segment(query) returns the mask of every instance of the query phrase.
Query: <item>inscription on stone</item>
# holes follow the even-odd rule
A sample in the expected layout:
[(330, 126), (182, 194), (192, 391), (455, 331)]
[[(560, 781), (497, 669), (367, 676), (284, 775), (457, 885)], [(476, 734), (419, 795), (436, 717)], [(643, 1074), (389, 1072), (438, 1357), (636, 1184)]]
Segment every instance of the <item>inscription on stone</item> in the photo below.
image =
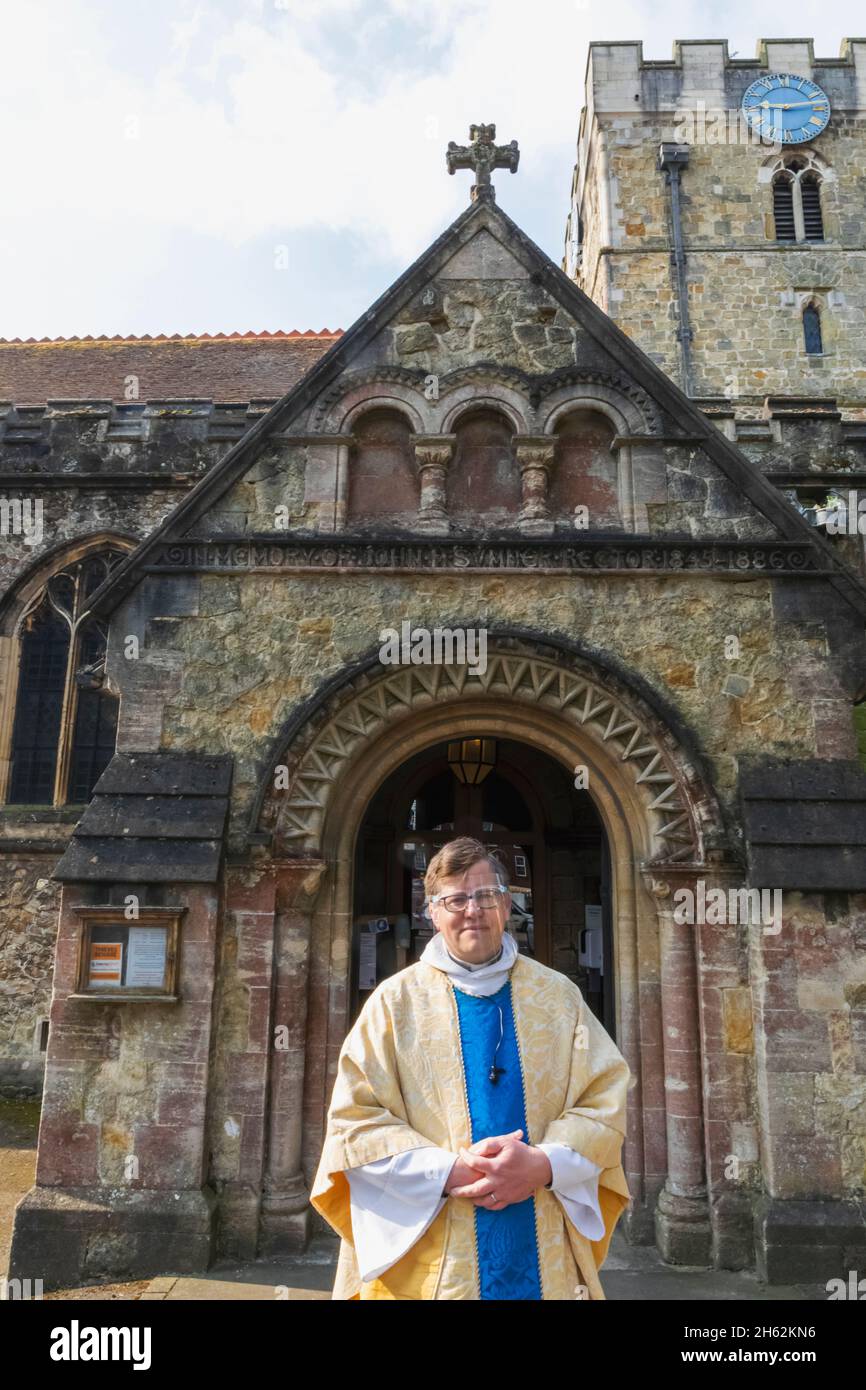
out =
[(517, 543), (448, 541), (437, 543), (343, 541), (335, 544), (332, 539), (297, 543), (269, 540), (193, 541), (161, 547), (150, 569), (154, 571), (225, 571), (229, 572), (333, 570), (337, 571), (396, 572), (440, 571), (447, 572), (533, 571), (545, 573), (616, 572), (672, 572), (695, 570), (736, 575), (763, 572), (820, 575), (815, 556), (807, 544), (774, 542), (761, 544), (631, 541)]

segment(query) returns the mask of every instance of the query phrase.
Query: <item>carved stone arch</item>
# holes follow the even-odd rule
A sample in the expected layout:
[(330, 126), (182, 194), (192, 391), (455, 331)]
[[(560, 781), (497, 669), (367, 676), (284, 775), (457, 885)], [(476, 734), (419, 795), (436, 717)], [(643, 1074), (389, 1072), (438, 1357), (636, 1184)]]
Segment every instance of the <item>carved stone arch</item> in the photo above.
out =
[(528, 401), (512, 389), (498, 383), (486, 383), (480, 386), (465, 384), (448, 397), (448, 406), (443, 415), (441, 432), (448, 435), (453, 434), (462, 418), (468, 414), (480, 410), (492, 410), (504, 415), (510, 423), (516, 436), (530, 434), (529, 421), (531, 411)]
[(371, 388), (365, 399), (350, 406), (341, 422), (340, 433), (351, 433), (364, 417), (376, 411), (386, 410), (402, 416), (415, 434), (421, 432), (423, 424), (422, 418), (412, 402), (406, 399), (400, 388), (380, 388)]
[[(616, 981), (616, 1036), (633, 1076), (624, 1162), (634, 1202), (626, 1225), (631, 1237), (647, 1243), (655, 1237), (669, 1260), (709, 1259), (712, 1223), (725, 1224), (708, 1202), (701, 1086), (702, 1064), (695, 929), (674, 922), (672, 885), (725, 873), (725, 836), (719, 807), (690, 734), (644, 682), (569, 641), (511, 629), (488, 634), (486, 671), (448, 665), (383, 667), (373, 652), (333, 679), (293, 717), (276, 740), (252, 817), (252, 839), (262, 853), (268, 843), (284, 907), (279, 922), (288, 959), (303, 942), (304, 982), (294, 987), (308, 1037), (318, 1043), (285, 1081), (293, 1113), (312, 1117), (295, 1135), (298, 1171), (281, 1179), (287, 1192), (304, 1196), (306, 1175), (315, 1172), (340, 1045), (352, 1020), (349, 1013), (357, 838), (368, 806), (385, 779), (409, 758), (452, 737), (502, 736), (536, 748), (571, 770), (578, 761), (589, 768), (589, 787), (607, 837), (611, 867), (612, 970)], [(276, 1121), (284, 1123), (285, 1095)]]
[(422, 435), (435, 432), (437, 428), (434, 409), (424, 394), (424, 373), (409, 369), (383, 367), (379, 369), (346, 373), (314, 406), (310, 422), (312, 430), (326, 434), (349, 433), (358, 417), (369, 410), (382, 408), (399, 410), (407, 417), (415, 433)]
[(524, 396), (530, 395), (534, 378), (519, 368), (500, 365), (502, 364), (481, 362), (468, 367), (458, 368), (442, 376), (440, 380), (440, 395), (445, 396), (461, 389), (467, 385), (485, 389), (496, 384)]
[(613, 402), (604, 392), (604, 388), (587, 386), (586, 390), (577, 394), (579, 387), (573, 386), (563, 387), (546, 401), (542, 433), (554, 435), (561, 421), (574, 411), (593, 410), (609, 420), (617, 435), (629, 435), (643, 432), (643, 421), (638, 412), (628, 403), (629, 409), (623, 409), (624, 401)]
[(533, 379), (520, 369), (482, 363), (470, 367), (458, 369), (443, 376), (439, 383), (439, 391), (442, 402), (442, 433), (451, 433), (458, 418), (472, 405), (501, 409), (506, 413), (517, 434), (532, 434), (535, 430), (534, 412), (531, 400)]
[[(720, 810), (694, 756), (647, 700), (613, 671), (584, 656), (525, 636), (489, 635), (485, 673), (450, 665), (384, 667), (371, 656), (353, 674), (328, 690), (303, 721), (278, 739), (257, 803), (254, 831), (272, 834), (275, 854), (321, 855), (326, 823), (347, 770), (362, 752), (399, 727), (406, 728), (432, 708), (463, 718), (476, 704), (495, 717), (512, 718), (520, 706), (532, 711), (534, 717), (558, 725), (565, 740), (591, 757), (605, 783), (617, 783), (620, 800), (628, 802), (642, 856), (654, 865), (703, 864), (709, 847), (716, 847), (724, 837)], [(288, 787), (275, 790), (275, 767), (288, 768)]]
[(563, 407), (569, 405), (582, 408), (599, 408), (615, 422), (621, 421), (626, 427), (619, 432), (630, 434), (656, 435), (663, 432), (661, 412), (651, 397), (637, 384), (621, 376), (582, 372), (577, 369), (566, 368), (546, 378), (540, 389), (540, 402), (537, 408), (539, 433), (552, 433), (555, 419), (563, 413)]

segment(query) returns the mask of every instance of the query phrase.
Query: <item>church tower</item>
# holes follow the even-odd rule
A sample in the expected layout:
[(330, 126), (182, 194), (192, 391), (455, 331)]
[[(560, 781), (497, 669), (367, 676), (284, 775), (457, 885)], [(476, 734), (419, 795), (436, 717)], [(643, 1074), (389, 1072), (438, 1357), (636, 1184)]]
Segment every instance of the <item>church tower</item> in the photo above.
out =
[(755, 59), (729, 54), (727, 41), (676, 41), (671, 61), (645, 60), (640, 42), (590, 44), (563, 269), (738, 443), (782, 442), (781, 432), (794, 413), (835, 430), (811, 430), (810, 458), (823, 452), (822, 469), (843, 455), (862, 466), (866, 384), (862, 347), (866, 334), (866, 38), (844, 40), (838, 58), (815, 58), (812, 39), (760, 40)]

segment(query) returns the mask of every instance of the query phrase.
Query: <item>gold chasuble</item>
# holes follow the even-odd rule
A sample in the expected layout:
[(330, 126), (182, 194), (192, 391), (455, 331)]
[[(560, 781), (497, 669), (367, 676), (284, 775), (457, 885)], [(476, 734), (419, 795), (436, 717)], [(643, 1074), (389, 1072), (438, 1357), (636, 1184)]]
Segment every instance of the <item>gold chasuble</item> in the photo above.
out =
[[(371, 993), (341, 1049), (322, 1154), (311, 1192), (311, 1203), (342, 1238), (333, 1299), (481, 1299), (475, 1205), (469, 1198), (449, 1197), (429, 1228), (402, 1257), (372, 1281), (361, 1281), (353, 1244), (350, 1189), (345, 1170), (433, 1144), (456, 1154), (473, 1143), (456, 992), (447, 973), (421, 960), (385, 980)], [(526, 1258), (537, 1259), (542, 1299), (605, 1299), (598, 1275), (615, 1226), (630, 1197), (621, 1162), (630, 1069), (575, 985), (563, 975), (525, 956), (518, 956), (510, 972), (511, 998), (526, 1117), (523, 1139), (527, 1144), (564, 1143), (600, 1167), (598, 1197), (606, 1233), (593, 1242), (576, 1230), (553, 1191), (541, 1187), (533, 1194), (535, 1248)]]

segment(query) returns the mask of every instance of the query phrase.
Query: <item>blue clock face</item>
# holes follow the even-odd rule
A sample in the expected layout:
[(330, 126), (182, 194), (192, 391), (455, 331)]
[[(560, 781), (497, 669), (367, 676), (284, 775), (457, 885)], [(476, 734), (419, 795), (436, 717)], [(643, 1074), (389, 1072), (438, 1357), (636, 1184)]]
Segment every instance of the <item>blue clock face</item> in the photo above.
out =
[(790, 74), (776, 73), (760, 78), (750, 85), (743, 96), (742, 109), (750, 126), (761, 135), (764, 140), (786, 144), (800, 144), (813, 139), (824, 131), (830, 119), (830, 103), (826, 93), (810, 79)]

